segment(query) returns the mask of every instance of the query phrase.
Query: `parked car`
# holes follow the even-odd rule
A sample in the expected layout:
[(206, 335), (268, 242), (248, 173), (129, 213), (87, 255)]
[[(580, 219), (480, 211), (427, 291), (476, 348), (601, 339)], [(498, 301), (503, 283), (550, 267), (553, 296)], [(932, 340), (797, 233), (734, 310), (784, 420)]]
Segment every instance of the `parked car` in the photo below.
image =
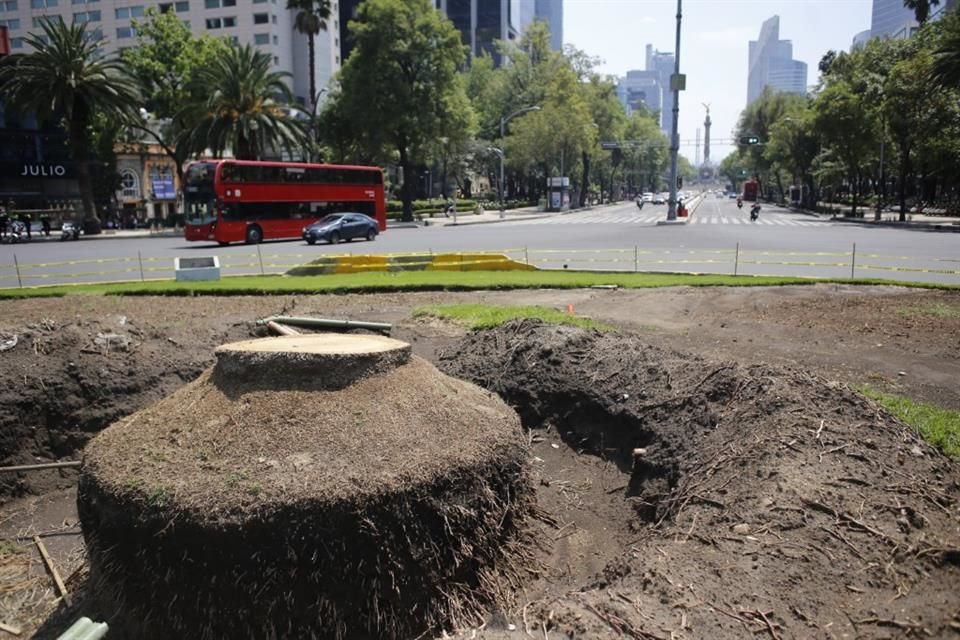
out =
[(328, 215), (316, 222), (302, 229), (302, 237), (308, 244), (312, 245), (319, 241), (325, 241), (331, 244), (336, 244), (343, 240), (349, 241), (355, 238), (364, 238), (370, 241), (374, 241), (379, 232), (376, 221), (372, 218), (362, 213), (345, 212)]

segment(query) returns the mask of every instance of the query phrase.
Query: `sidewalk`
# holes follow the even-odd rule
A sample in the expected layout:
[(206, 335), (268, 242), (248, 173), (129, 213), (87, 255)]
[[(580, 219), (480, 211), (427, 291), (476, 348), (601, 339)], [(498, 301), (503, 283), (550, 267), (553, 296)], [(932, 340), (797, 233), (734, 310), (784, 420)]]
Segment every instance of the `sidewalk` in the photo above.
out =
[(865, 209), (863, 217), (852, 217), (843, 215), (818, 213), (789, 206), (785, 208), (795, 213), (800, 213), (823, 220), (827, 220), (869, 226), (904, 228), (934, 231), (953, 232), (960, 232), (960, 217), (956, 216), (936, 215), (917, 213), (907, 213), (905, 222), (899, 221), (899, 212), (882, 211), (881, 220), (875, 220), (875, 211)]

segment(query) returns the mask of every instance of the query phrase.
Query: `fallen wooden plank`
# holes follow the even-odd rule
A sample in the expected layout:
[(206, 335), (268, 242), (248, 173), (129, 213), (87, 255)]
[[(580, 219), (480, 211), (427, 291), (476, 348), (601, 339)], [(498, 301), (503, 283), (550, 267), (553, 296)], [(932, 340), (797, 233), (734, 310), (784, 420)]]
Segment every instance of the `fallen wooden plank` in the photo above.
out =
[(22, 631), (19, 627), (8, 625), (0, 621), (0, 630), (15, 636), (19, 636)]
[(39, 536), (34, 536), (33, 540), (54, 580), (60, 594), (64, 602), (67, 606), (71, 606), (72, 603), (65, 586), (60, 576), (42, 541)]
[(21, 465), (4, 467), (0, 467), (0, 472), (14, 472), (62, 468), (79, 467), (83, 463), (80, 461), (61, 461), (63, 462), (43, 463), (25, 465)]

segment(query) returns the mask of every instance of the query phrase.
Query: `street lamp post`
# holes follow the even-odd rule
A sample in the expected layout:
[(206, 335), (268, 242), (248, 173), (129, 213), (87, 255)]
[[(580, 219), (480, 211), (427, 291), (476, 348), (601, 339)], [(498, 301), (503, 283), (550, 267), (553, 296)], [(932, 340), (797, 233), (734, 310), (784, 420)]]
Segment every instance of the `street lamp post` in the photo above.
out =
[(503, 149), (504, 145), (505, 129), (506, 123), (516, 116), (529, 112), (542, 110), (538, 104), (533, 106), (522, 108), (500, 119), (500, 136), (501, 148), (498, 153), (500, 161), (499, 184), (500, 216), (504, 217), (505, 204), (504, 197), (504, 153)]
[(680, 82), (680, 42), (681, 36), (682, 0), (677, 0), (676, 31), (675, 66), (674, 73), (671, 79), (674, 100), (673, 107), (673, 120), (671, 128), (671, 151), (669, 197), (667, 221), (675, 221), (677, 217), (677, 186), (678, 164), (679, 142), (678, 125)]

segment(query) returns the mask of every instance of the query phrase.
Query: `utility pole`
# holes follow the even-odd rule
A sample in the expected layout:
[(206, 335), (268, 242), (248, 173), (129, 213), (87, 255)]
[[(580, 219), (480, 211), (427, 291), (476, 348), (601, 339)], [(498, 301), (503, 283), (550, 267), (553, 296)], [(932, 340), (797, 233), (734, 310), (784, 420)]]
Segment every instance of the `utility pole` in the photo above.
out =
[(675, 62), (674, 73), (671, 77), (671, 88), (674, 94), (673, 113), (673, 120), (671, 128), (671, 151), (669, 196), (667, 221), (677, 221), (677, 184), (679, 141), (678, 125), (679, 107), (679, 93), (685, 81), (680, 74), (680, 51), (682, 8), (682, 0), (677, 0), (676, 31)]

